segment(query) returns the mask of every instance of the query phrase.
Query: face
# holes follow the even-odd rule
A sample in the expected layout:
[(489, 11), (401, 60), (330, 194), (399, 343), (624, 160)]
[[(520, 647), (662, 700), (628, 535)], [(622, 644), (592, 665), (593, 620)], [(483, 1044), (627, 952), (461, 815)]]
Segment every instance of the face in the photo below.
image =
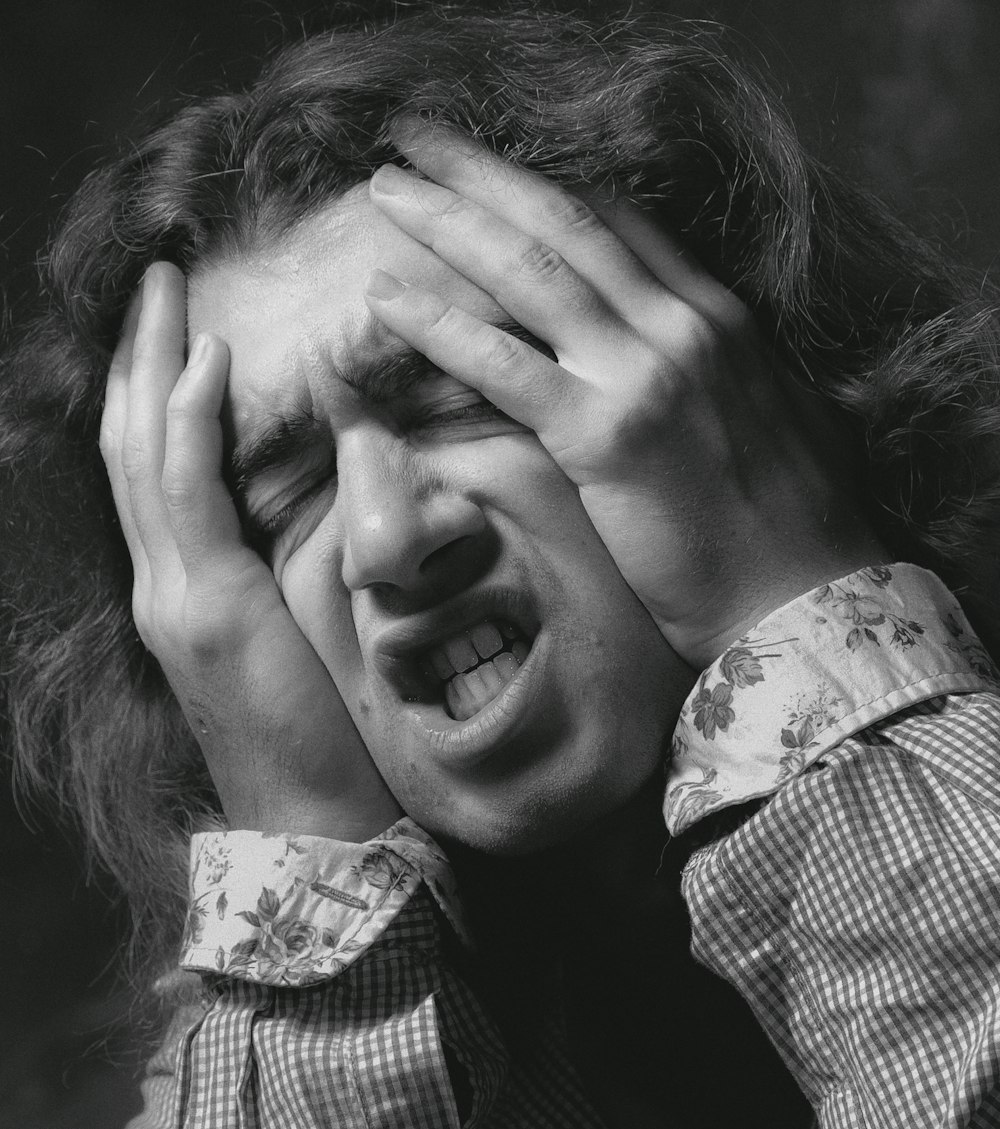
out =
[(373, 317), (362, 298), (366, 278), (376, 265), (431, 289), (480, 318), (498, 322), (506, 317), (493, 300), (375, 212), (362, 185), (268, 249), (198, 270), (189, 282), (189, 330), (217, 332), (231, 347), (231, 370), (226, 424), (235, 447), (249, 529), (271, 564), (289, 610), (332, 675), (379, 770), (405, 810), (432, 833), (483, 849), (517, 853), (560, 842), (630, 799), (657, 769), (690, 678), (620, 575), (583, 509), (576, 490), (532, 434), (463, 385), (416, 356)]

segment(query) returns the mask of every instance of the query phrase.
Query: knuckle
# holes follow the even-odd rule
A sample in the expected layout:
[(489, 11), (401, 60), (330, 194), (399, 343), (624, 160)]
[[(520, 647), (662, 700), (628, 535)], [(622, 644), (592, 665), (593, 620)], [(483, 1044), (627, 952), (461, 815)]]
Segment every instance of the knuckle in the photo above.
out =
[(546, 218), (551, 225), (559, 229), (579, 234), (585, 234), (603, 226), (602, 222), (593, 209), (580, 199), (568, 194), (559, 194), (548, 201), (545, 208)]
[(601, 429), (610, 450), (634, 452), (661, 448), (666, 438), (684, 430), (698, 404), (700, 381), (689, 379), (686, 373), (658, 350), (640, 347), (633, 354), (628, 379), (613, 397), (604, 399), (601, 405)]
[(554, 249), (543, 243), (532, 242), (519, 253), (516, 265), (517, 272), (533, 281), (547, 281), (557, 277), (563, 273), (566, 267), (565, 259)]
[(188, 385), (183, 381), (176, 385), (167, 400), (165, 407), (165, 415), (167, 422), (184, 423), (192, 413), (192, 395)]
[(723, 346), (722, 338), (717, 328), (699, 311), (689, 306), (685, 306), (672, 315), (673, 327), (683, 359), (686, 363), (699, 366), (712, 366), (720, 357)]
[(180, 677), (187, 680), (223, 669), (233, 662), (238, 651), (243, 609), (240, 603), (231, 599), (222, 587), (217, 586), (208, 591), (199, 591), (184, 573), (173, 572), (160, 578), (146, 590), (133, 589), (132, 617), (141, 640), (165, 670), (172, 684)]
[(504, 370), (518, 365), (524, 361), (523, 347), (519, 341), (508, 334), (501, 334), (491, 333), (483, 351), (483, 362), (487, 368), (495, 370)]
[(186, 650), (194, 662), (202, 667), (235, 662), (241, 647), (244, 608), (227, 594), (221, 586), (213, 586), (203, 592), (189, 588), (181, 617)]
[(190, 393), (179, 391), (172, 395), (165, 408), (164, 434), (165, 438), (165, 458), (169, 459), (172, 448), (181, 448), (181, 453), (172, 460), (180, 464), (183, 460), (184, 450), (193, 445), (202, 422), (196, 409), (192, 403)]
[(106, 417), (102, 422), (99, 434), (99, 449), (106, 464), (111, 465), (118, 460), (122, 445), (122, 436), (118, 429), (109, 422)]
[(196, 621), (189, 617), (185, 633), (186, 650), (189, 655), (192, 666), (198, 669), (205, 670), (221, 665), (231, 654), (231, 649), (227, 639), (212, 624)]
[(122, 469), (127, 480), (133, 483), (145, 476), (149, 463), (149, 457), (148, 446), (143, 436), (127, 429), (121, 438), (120, 449), (120, 458)]
[(181, 468), (176, 465), (175, 460), (169, 458), (165, 463), (164, 468), (160, 481), (160, 488), (162, 496), (167, 507), (174, 515), (186, 513), (196, 500), (200, 492)]
[(164, 592), (142, 615), (142, 626), (138, 616), (133, 612), (140, 634), (147, 646), (166, 667), (189, 671), (204, 670), (218, 663), (228, 653), (230, 645), (228, 634), (213, 614), (199, 602), (193, 603), (186, 594), (179, 602)]
[(445, 202), (437, 207), (437, 214), (439, 218), (450, 218), (463, 216), (469, 213), (472, 209), (471, 201), (460, 195), (454, 194)]
[(433, 309), (429, 314), (427, 322), (427, 332), (433, 336), (450, 336), (455, 332), (461, 319), (460, 311), (453, 305), (442, 302)]
[(618, 405), (603, 419), (603, 430), (607, 446), (612, 450), (634, 452), (659, 448), (665, 436), (665, 413), (650, 410), (648, 400), (637, 398)]
[(191, 453), (185, 444), (174, 444), (167, 447), (164, 453), (163, 463), (159, 478), (160, 491), (165, 502), (170, 509), (185, 508), (195, 502), (204, 493), (204, 485), (193, 472)]

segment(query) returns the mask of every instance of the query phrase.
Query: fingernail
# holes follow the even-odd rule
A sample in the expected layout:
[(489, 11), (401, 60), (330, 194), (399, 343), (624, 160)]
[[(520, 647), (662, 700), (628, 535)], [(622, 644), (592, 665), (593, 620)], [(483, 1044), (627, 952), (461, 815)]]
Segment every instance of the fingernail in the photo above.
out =
[(406, 285), (393, 275), (380, 269), (374, 269), (369, 277), (366, 287), (366, 293), (378, 299), (386, 301), (395, 299), (405, 291)]
[(397, 166), (392, 164), (385, 164), (375, 171), (371, 179), (371, 187), (374, 192), (384, 195), (397, 196), (407, 191), (411, 186), (411, 178), (401, 169)]

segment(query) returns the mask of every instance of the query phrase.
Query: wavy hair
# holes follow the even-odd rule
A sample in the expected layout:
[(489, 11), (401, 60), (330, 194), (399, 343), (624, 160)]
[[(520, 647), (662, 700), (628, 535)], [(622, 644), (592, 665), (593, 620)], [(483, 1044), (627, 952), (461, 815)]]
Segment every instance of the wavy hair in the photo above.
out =
[(185, 857), (191, 829), (218, 816), (218, 803), (199, 752), (155, 661), (138, 639), (130, 614), (131, 569), (97, 447), (106, 370), (128, 297), (153, 259), (168, 258), (184, 269), (274, 240), (396, 156), (388, 129), (402, 111), (457, 125), (506, 158), (570, 185), (587, 183), (642, 203), (685, 240), (708, 268), (750, 305), (764, 334), (799, 379), (816, 387), (844, 419), (873, 521), (894, 555), (935, 569), (954, 589), (994, 655), (1000, 644), (1000, 329), (992, 299), (892, 218), (883, 207), (804, 153), (776, 97), (730, 56), (713, 26), (632, 16), (601, 24), (527, 9), (496, 17), (440, 5), (382, 27), (327, 32), (283, 49), (248, 91), (193, 101), (87, 178), (69, 205), (44, 259), (39, 310), (3, 358), (0, 437), (6, 709), (17, 774), (77, 817), (96, 858), (115, 875), (133, 907), (137, 937), (154, 937), (158, 961), (177, 945), (183, 918)]

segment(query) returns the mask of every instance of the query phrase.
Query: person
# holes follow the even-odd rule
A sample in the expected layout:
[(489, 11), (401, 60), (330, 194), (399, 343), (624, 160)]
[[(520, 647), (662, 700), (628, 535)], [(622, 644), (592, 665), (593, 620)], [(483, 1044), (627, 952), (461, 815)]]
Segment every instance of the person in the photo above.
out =
[[(5, 512), (19, 535), (4, 578), (12, 610), (9, 710), (24, 771), (53, 780), (138, 908), (137, 932), (203, 978), (150, 1067), (142, 1125), (694, 1125), (765, 1105), (781, 1085), (730, 998), (680, 952), (688, 938), (698, 960), (740, 992), (824, 1126), (987, 1125), (998, 1116), (997, 681), (998, 333), (990, 303), (872, 203), (804, 155), (774, 104), (702, 27), (632, 17), (603, 25), (533, 10), (500, 19), (436, 7), (373, 31), (337, 31), (285, 49), (249, 92), (195, 101), (81, 188), (48, 257), (47, 306), (4, 367)], [(189, 892), (181, 859), (193, 831)]]

